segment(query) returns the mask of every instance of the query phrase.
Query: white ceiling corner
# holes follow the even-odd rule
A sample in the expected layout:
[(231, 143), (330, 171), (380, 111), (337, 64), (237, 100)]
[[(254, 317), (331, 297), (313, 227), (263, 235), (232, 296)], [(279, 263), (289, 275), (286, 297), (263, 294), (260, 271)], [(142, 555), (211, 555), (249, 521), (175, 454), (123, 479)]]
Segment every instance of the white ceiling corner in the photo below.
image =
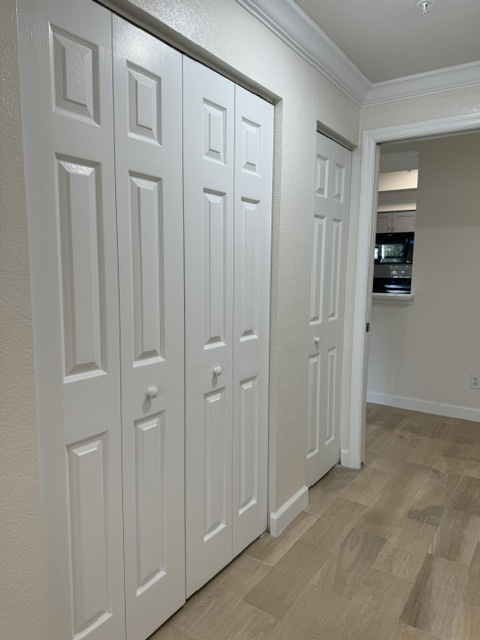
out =
[(372, 85), (369, 81), (328, 37), (295, 3), (288, 0), (236, 0), (240, 4), (256, 17), (308, 62), (324, 75), (358, 104), (362, 105)]
[(236, 0), (240, 4), (264, 24), (309, 63), (331, 81), (360, 106), (367, 106), (476, 85), (480, 84), (480, 61), (468, 63), (375, 83), (371, 82), (313, 20), (292, 0)]

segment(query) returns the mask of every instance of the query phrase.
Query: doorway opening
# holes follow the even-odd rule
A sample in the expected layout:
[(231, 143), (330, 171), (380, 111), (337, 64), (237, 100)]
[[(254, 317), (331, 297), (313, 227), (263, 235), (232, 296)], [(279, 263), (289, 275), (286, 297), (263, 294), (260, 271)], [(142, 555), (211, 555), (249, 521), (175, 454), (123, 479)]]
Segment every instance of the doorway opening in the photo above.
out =
[[(382, 270), (390, 269), (393, 276), (388, 282), (401, 283), (402, 270), (412, 269), (411, 297), (395, 293), (401, 289), (388, 287), (389, 294), (373, 293), (371, 317), (372, 325), (369, 342), (367, 400), (379, 404), (453, 418), (480, 421), (480, 395), (470, 385), (480, 359), (480, 349), (477, 345), (478, 316), (477, 303), (480, 298), (480, 283), (477, 272), (480, 223), (477, 204), (480, 199), (480, 184), (478, 180), (478, 157), (480, 150), (480, 132), (416, 141), (381, 145), (380, 182), (389, 180), (389, 187), (403, 186), (411, 174), (407, 171), (402, 174), (381, 173), (414, 154), (418, 155), (419, 173), (418, 188), (389, 193), (389, 206), (404, 207), (403, 196), (408, 196), (416, 208), (411, 212), (412, 248), (410, 264), (391, 263), (388, 256), (384, 265), (376, 258), (374, 269), (374, 293), (384, 281)], [(399, 217), (398, 213), (382, 213), (377, 214), (376, 250), (384, 236), (393, 248), (405, 236), (395, 228), (391, 234), (378, 233), (385, 216)], [(379, 193), (378, 209), (384, 209), (385, 194)]]
[(374, 245), (379, 149), (381, 143), (423, 139), (427, 138), (478, 131), (480, 127), (480, 116), (476, 114), (463, 116), (454, 116), (446, 118), (362, 132), (362, 164), (359, 221), (357, 248), (354, 314), (353, 321), (352, 371), (348, 449), (342, 457), (342, 464), (359, 469), (364, 458), (365, 419), (367, 384), (368, 335), (366, 329), (370, 321), (371, 301), (371, 277), (372, 255)]

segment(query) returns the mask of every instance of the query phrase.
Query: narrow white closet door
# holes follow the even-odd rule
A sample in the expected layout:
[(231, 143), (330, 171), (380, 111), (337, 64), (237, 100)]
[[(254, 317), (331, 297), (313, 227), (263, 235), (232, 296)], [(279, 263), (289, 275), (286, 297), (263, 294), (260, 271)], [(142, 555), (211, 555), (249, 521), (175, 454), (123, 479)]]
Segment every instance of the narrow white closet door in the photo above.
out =
[(316, 175), (313, 232), (309, 326), (307, 349), (308, 383), (307, 391), (308, 405), (307, 440), (307, 485), (311, 486), (330, 470), (340, 459), (340, 412), (342, 361), (342, 341), (343, 337), (347, 222), (350, 182), (351, 152), (317, 132)]
[(114, 88), (121, 334), (123, 461), (126, 608), (127, 634), (130, 639), (145, 639), (181, 606), (185, 599), (184, 480), (184, 323), (182, 157), (182, 101), (181, 54), (118, 17), (114, 17)]
[(23, 118), (27, 181), (36, 374), (36, 380), (48, 636), (49, 640), (119, 640), (125, 637), (121, 455), (118, 296), (117, 257), (113, 145), (111, 13), (92, 2), (19, 0)]
[(235, 166), (235, 218), (234, 241), (235, 253), (234, 276), (235, 290), (234, 317), (234, 421), (233, 444), (233, 556), (238, 554), (267, 528), (268, 429), (270, 268), (273, 142), (273, 105), (236, 85), (235, 118), (236, 135)]
[(191, 594), (214, 575), (232, 559), (232, 449), (233, 261), (233, 173), (234, 151), (234, 85), (223, 77), (190, 59), (184, 58), (184, 150), (186, 357), (186, 535), (187, 595)]

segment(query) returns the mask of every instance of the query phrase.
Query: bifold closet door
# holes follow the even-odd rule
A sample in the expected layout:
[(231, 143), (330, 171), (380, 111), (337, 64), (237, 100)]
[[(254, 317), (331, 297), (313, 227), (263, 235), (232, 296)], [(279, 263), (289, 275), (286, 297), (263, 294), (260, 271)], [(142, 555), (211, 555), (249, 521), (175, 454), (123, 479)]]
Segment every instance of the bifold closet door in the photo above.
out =
[(115, 136), (121, 333), (124, 537), (127, 638), (145, 639), (185, 602), (184, 443), (184, 319), (182, 149), (182, 85), (181, 54), (120, 18), (113, 16)]
[(48, 637), (52, 640), (143, 640), (179, 608), (187, 595), (198, 589), (266, 528), (269, 284), (273, 126), (273, 107), (203, 66), (183, 57), (178, 53), (90, 0), (18, 0), (21, 47), (21, 75), (29, 224), (44, 547), (45, 551)]
[(22, 98), (27, 184), (36, 370), (37, 414), (38, 424), (48, 637), (52, 640), (87, 638), (91, 640), (119, 640), (125, 638), (120, 406), (120, 377), (117, 256), (112, 91), (111, 14), (93, 2), (44, 1), (18, 0), (20, 30)]
[(330, 470), (340, 459), (340, 412), (345, 283), (346, 248), (351, 164), (351, 152), (322, 134), (317, 133), (313, 232), (309, 326), (307, 349), (308, 382), (307, 463), (307, 485), (311, 486)]
[(237, 85), (235, 89), (235, 152), (234, 263), (234, 336), (233, 375), (234, 397), (233, 448), (233, 558), (267, 528), (268, 422), (270, 290), (273, 142), (273, 105)]
[(234, 194), (234, 83), (189, 58), (184, 58), (184, 178), (185, 242), (185, 338), (186, 357), (185, 380), (186, 406), (186, 536), (187, 596), (193, 593), (232, 559), (232, 437), (233, 407), (233, 220)]
[(196, 62), (184, 58), (184, 162), (186, 341), (186, 558), (187, 596), (196, 591), (267, 528), (267, 461), (270, 243), (273, 136), (273, 106)]

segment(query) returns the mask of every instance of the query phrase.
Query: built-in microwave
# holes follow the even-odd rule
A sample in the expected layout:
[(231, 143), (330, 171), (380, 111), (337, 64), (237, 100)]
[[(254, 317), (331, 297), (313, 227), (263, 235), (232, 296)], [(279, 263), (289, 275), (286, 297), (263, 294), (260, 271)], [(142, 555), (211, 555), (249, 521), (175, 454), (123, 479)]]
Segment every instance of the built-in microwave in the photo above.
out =
[(373, 291), (377, 293), (393, 293), (402, 294), (411, 293), (411, 280), (414, 244), (414, 232), (400, 233), (378, 234), (376, 236), (374, 259), (374, 270)]
[(376, 264), (412, 264), (413, 258), (414, 235), (412, 231), (407, 233), (384, 233), (376, 235), (375, 250), (374, 260)]

